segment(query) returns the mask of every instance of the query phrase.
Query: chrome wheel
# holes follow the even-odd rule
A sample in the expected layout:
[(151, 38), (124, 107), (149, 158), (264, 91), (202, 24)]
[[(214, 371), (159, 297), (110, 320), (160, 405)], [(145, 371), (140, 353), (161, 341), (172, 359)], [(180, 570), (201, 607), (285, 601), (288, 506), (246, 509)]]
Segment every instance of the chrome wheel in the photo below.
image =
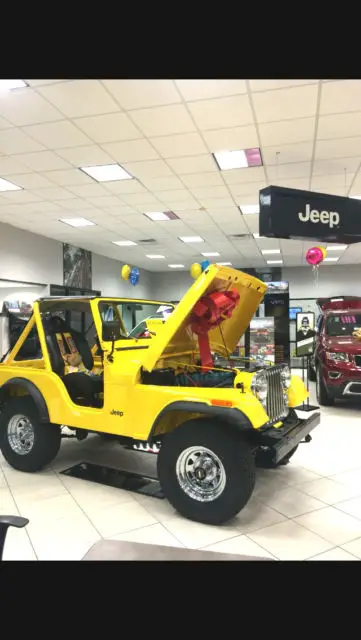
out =
[(226, 484), (226, 474), (225, 469), (221, 461), (215, 453), (205, 447), (197, 446), (186, 448), (179, 456), (176, 465), (176, 474), (178, 482), (182, 489), (187, 495), (195, 500), (202, 502), (211, 502), (218, 498), (224, 491)]
[(34, 432), (32, 424), (26, 416), (22, 415), (14, 415), (9, 421), (7, 429), (8, 441), (11, 448), (15, 453), (22, 456), (28, 454), (34, 446)]

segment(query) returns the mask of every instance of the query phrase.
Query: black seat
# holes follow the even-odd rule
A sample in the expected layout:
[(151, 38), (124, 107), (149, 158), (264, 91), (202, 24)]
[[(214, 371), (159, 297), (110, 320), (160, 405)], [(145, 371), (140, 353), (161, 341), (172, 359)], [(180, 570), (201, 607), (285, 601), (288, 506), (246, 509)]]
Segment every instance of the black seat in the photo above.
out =
[(47, 346), (53, 371), (59, 375), (62, 379), (72, 400), (78, 404), (85, 404), (91, 406), (98, 406), (99, 402), (97, 398), (98, 394), (103, 391), (103, 377), (99, 376), (93, 377), (81, 372), (70, 373), (65, 376), (65, 363), (57, 339), (57, 333), (63, 337), (63, 343), (67, 352), (70, 353), (64, 334), (69, 334), (73, 340), (74, 344), (82, 359), (84, 365), (89, 371), (93, 369), (94, 361), (92, 353), (87, 341), (83, 335), (69, 327), (65, 321), (59, 316), (52, 316), (44, 320), (44, 328)]

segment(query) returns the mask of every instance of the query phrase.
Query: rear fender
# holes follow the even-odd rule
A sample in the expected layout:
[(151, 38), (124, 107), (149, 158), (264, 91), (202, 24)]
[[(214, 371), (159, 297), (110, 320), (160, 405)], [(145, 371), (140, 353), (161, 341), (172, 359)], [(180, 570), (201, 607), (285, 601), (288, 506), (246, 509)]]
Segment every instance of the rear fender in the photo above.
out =
[(9, 397), (27, 395), (31, 396), (38, 411), (39, 415), (40, 421), (44, 423), (50, 422), (49, 413), (44, 397), (37, 387), (30, 381), (24, 378), (11, 378), (0, 388), (0, 401), (3, 402)]

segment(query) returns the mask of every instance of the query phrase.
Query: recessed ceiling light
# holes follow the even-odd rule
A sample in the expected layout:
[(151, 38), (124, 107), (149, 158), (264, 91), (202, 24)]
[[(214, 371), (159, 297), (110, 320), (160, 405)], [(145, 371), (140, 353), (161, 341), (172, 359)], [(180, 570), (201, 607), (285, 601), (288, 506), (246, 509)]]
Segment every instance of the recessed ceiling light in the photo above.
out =
[(203, 238), (202, 238), (199, 236), (187, 236), (183, 237), (179, 237), (179, 241), (180, 240), (185, 243), (197, 243), (204, 242)]
[(95, 223), (84, 218), (80, 217), (78, 218), (68, 218), (60, 219), (59, 221), (73, 227), (79, 227), (96, 226)]
[(129, 240), (126, 240), (122, 241), (112, 241), (112, 243), (118, 246), (122, 247), (126, 247), (135, 246), (137, 243), (134, 242)]
[(214, 152), (213, 155), (218, 165), (221, 170), (240, 169), (238, 168), (257, 167), (262, 166), (262, 160), (261, 153), (259, 148), (254, 148), (250, 149), (229, 151), (224, 151)]
[(342, 245), (333, 245), (327, 246), (327, 251), (341, 251), (345, 250), (348, 246), (349, 245), (344, 244)]
[(283, 264), (283, 260), (267, 260), (267, 264)]
[(0, 80), (0, 91), (7, 91), (26, 87), (29, 85), (23, 80)]
[(201, 255), (205, 257), (216, 257), (220, 256), (220, 253), (218, 252), (202, 252)]
[(148, 258), (151, 259), (165, 259), (165, 256), (156, 254), (150, 254), (145, 256)]
[(216, 263), (220, 266), (232, 266), (232, 263), (230, 262), (218, 262)]
[(175, 213), (168, 211), (170, 212), (145, 212), (144, 215), (153, 221), (167, 221), (177, 219), (179, 219), (177, 215)]
[(239, 208), (242, 214), (245, 215), (254, 214), (258, 214), (259, 212), (259, 205), (257, 204), (254, 205), (240, 205)]
[(168, 267), (174, 269), (181, 268), (185, 268), (185, 265), (181, 264), (169, 264)]
[(80, 167), (80, 169), (92, 178), (98, 182), (103, 182), (123, 180), (129, 180), (134, 178), (118, 164), (110, 164), (108, 165), (102, 165), (94, 166)]
[(332, 258), (326, 257), (323, 262), (336, 262), (340, 259), (338, 257)]
[(13, 191), (22, 190), (22, 188), (7, 180), (2, 178), (0, 178), (0, 191), (4, 192), (7, 191)]
[(260, 234), (258, 233), (253, 233), (253, 235), (254, 239), (258, 239), (260, 238)]
[(278, 249), (272, 249), (268, 250), (263, 250), (260, 252), (264, 255), (276, 254), (280, 254), (280, 250)]

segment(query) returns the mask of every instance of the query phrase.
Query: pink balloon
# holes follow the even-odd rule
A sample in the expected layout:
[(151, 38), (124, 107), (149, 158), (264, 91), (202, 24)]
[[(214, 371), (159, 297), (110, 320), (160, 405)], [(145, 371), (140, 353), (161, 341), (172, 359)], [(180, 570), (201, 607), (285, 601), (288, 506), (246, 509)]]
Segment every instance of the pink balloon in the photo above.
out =
[(312, 247), (307, 251), (306, 256), (307, 263), (313, 266), (317, 266), (318, 265), (323, 261), (324, 257), (323, 258), (323, 253), (319, 247)]

